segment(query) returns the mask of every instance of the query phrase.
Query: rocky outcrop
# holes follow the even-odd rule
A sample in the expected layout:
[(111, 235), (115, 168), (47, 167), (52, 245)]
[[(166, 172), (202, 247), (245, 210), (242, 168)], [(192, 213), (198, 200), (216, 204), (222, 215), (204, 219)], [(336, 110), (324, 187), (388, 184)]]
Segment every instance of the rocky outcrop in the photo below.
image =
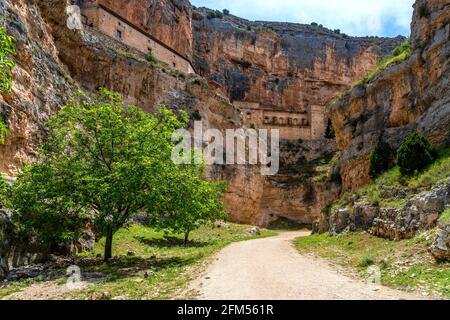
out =
[(322, 233), (330, 230), (330, 235), (334, 235), (351, 231), (366, 231), (375, 236), (387, 239), (398, 240), (413, 238), (419, 230), (427, 230), (436, 227), (437, 222), (441, 213), (445, 210), (450, 203), (450, 179), (442, 181), (429, 191), (420, 194), (410, 198), (402, 209), (386, 208), (381, 208), (377, 206), (365, 204), (363, 198), (360, 202), (349, 207), (337, 208), (331, 211), (330, 215), (323, 214), (320, 221), (316, 222), (316, 226), (315, 231)]
[(450, 261), (450, 225), (439, 225), (436, 233), (436, 237), (433, 243), (430, 248), (430, 251), (436, 260), (441, 261)]
[(40, 250), (39, 246), (35, 244), (27, 237), (19, 232), (11, 221), (11, 214), (9, 211), (0, 209), (0, 279), (5, 278), (12, 269), (16, 267), (43, 261), (45, 257), (45, 253)]
[(415, 4), (414, 16), (412, 24), (412, 55), (405, 61), (391, 67), (378, 75), (373, 81), (358, 86), (331, 104), (330, 114), (335, 132), (338, 149), (342, 152), (341, 172), (345, 191), (353, 191), (368, 183), (370, 179), (368, 174), (369, 156), (373, 146), (381, 134), (395, 151), (405, 136), (415, 130), (422, 132), (433, 144), (442, 145), (450, 143), (450, 87), (449, 83), (450, 73), (450, 4), (443, 0), (418, 0)]
[(4, 120), (10, 130), (10, 134), (5, 144), (0, 144), (0, 171), (15, 176), (25, 163), (30, 162), (35, 158), (37, 148), (42, 142), (45, 131), (43, 126), (44, 122), (64, 104), (76, 88), (67, 70), (61, 62), (58, 56), (58, 51), (53, 40), (51, 31), (41, 15), (37, 3), (21, 0), (0, 0), (0, 15), (3, 19), (8, 33), (15, 37), (16, 52), (15, 58), (17, 65), (14, 70), (14, 87), (11, 95), (5, 94), (0, 94), (0, 119)]

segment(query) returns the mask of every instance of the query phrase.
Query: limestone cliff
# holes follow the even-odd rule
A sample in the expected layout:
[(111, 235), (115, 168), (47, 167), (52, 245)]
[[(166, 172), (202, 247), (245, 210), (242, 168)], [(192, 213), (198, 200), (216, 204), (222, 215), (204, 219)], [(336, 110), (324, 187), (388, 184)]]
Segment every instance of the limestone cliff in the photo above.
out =
[(71, 30), (66, 26), (67, 17), (65, 9), (71, 1), (41, 0), (30, 3), (25, 0), (16, 1), (0, 0), (0, 6), (8, 32), (16, 38), (17, 54), (16, 58), (17, 66), (14, 70), (14, 86), (12, 95), (2, 95), (0, 113), (10, 130), (10, 134), (5, 145), (0, 145), (0, 171), (13, 175), (17, 174), (23, 165), (34, 160), (39, 146), (45, 136), (44, 122), (59, 110), (75, 91), (79, 89), (94, 93), (99, 85), (122, 93), (127, 103), (135, 103), (151, 113), (160, 104), (165, 104), (173, 109), (183, 108), (189, 113), (203, 118), (206, 126), (222, 128), (234, 127), (241, 122), (239, 115), (229, 102), (190, 78), (163, 67), (155, 66), (145, 60), (145, 55), (130, 48), (89, 28), (81, 30)]
[(369, 157), (373, 144), (381, 133), (385, 139), (395, 150), (399, 145), (401, 140), (413, 130), (417, 129), (424, 134), (435, 144), (448, 144), (450, 140), (450, 86), (449, 82), (450, 72), (450, 3), (445, 0), (417, 0), (415, 6), (411, 35), (413, 52), (409, 59), (386, 70), (369, 83), (358, 86), (332, 104), (330, 108), (330, 114), (335, 131), (338, 148), (342, 152), (341, 173), (345, 190), (356, 190), (370, 181), (368, 173)]
[[(313, 121), (310, 111), (311, 105), (322, 109), (335, 94), (344, 90), (374, 67), (379, 57), (389, 52), (401, 42), (403, 38), (390, 39), (382, 38), (354, 38), (319, 26), (266, 22), (253, 22), (230, 15), (216, 16), (210, 9), (200, 8), (193, 11), (194, 62), (196, 69), (237, 105), (245, 107), (245, 102), (254, 107), (272, 111), (270, 116), (282, 116), (284, 111), (305, 114), (306, 124)], [(230, 191), (226, 198), (231, 217), (236, 221), (266, 226), (281, 219), (286, 219), (302, 224), (309, 225), (320, 216), (321, 209), (337, 198), (340, 191), (339, 181), (321, 181), (314, 178), (317, 173), (310, 162), (334, 152), (336, 147), (332, 140), (301, 133), (302, 129), (285, 127), (281, 143), (281, 172), (274, 177), (264, 177), (241, 168), (238, 175), (232, 175)], [(243, 123), (248, 126), (267, 127), (252, 114), (245, 112)], [(327, 120), (322, 115), (318, 121), (323, 123)]]
[[(313, 105), (323, 107), (336, 93), (346, 89), (375, 65), (378, 58), (399, 44), (404, 39), (353, 38), (319, 27), (288, 24), (245, 21), (233, 16), (208, 19), (208, 9), (192, 10), (188, 2), (165, 0), (101, 1), (160, 40), (186, 56), (192, 56), (199, 73), (209, 80), (209, 86), (194, 76), (187, 76), (162, 65), (156, 65), (147, 61), (144, 53), (132, 49), (88, 27), (81, 30), (70, 30), (67, 26), (66, 6), (73, 1), (43, 0), (0, 0), (0, 11), (5, 18), (6, 30), (17, 39), (17, 66), (14, 72), (14, 86), (12, 95), (3, 95), (0, 101), (0, 113), (11, 132), (5, 145), (0, 145), (0, 170), (14, 176), (24, 164), (35, 159), (36, 151), (45, 137), (45, 121), (59, 110), (74, 92), (80, 89), (93, 93), (100, 86), (122, 93), (127, 102), (136, 104), (151, 113), (161, 102), (173, 109), (184, 109), (196, 120), (203, 119), (205, 128), (223, 129), (240, 127), (245, 122), (239, 111), (229, 100), (255, 102), (272, 109), (301, 112)], [(225, 202), (231, 218), (235, 221), (265, 226), (278, 220), (287, 219), (310, 225), (320, 214), (321, 209), (334, 200), (340, 192), (340, 179), (333, 170), (324, 174), (318, 171), (316, 161), (335, 151), (335, 142), (329, 139), (287, 140), (281, 142), (281, 170), (278, 175), (266, 178), (261, 175), (257, 166), (216, 166), (208, 169), (208, 178), (228, 180), (228, 187)], [(418, 38), (414, 42), (423, 43), (430, 32), (424, 23), (417, 26), (426, 38)], [(340, 148), (345, 153), (337, 120), (335, 122)]]
[(324, 106), (336, 93), (347, 89), (350, 84), (363, 76), (375, 66), (377, 59), (397, 46), (402, 39), (370, 38), (353, 38), (322, 27), (287, 23), (253, 22), (230, 15), (225, 15), (221, 18), (211, 18), (209, 9), (201, 8), (195, 11), (193, 17), (194, 43), (194, 62), (199, 73), (221, 85), (232, 101), (243, 101), (258, 102), (263, 106), (273, 107), (279, 110), (306, 110), (311, 105)]

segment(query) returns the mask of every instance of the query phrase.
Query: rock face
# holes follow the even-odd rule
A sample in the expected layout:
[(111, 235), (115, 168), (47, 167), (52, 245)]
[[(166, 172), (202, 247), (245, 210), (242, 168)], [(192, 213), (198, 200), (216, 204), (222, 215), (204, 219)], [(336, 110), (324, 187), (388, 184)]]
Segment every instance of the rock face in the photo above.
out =
[[(178, 52), (192, 60), (192, 45), (193, 41), (191, 23), (192, 25), (192, 13), (191, 6), (188, 0), (130, 0), (96, 0), (96, 2), (103, 4), (145, 31), (149, 33), (162, 42), (174, 49)], [(81, 4), (92, 0), (80, 0)]]
[(222, 18), (209, 19), (208, 15), (211, 11), (203, 7), (194, 12), (193, 26), (194, 34), (194, 59), (198, 72), (209, 79), (219, 83), (232, 101), (258, 102), (263, 107), (275, 108), (279, 110), (302, 111), (313, 105), (323, 106), (337, 93), (347, 88), (353, 82), (364, 76), (376, 64), (377, 58), (395, 48), (403, 39), (364, 38), (354, 38), (339, 34), (324, 28), (296, 24), (248, 21), (231, 15), (226, 15)]
[[(362, 77), (376, 65), (377, 59), (397, 46), (404, 39), (364, 38), (352, 38), (321, 27), (293, 24), (249, 21), (230, 15), (211, 19), (212, 10), (200, 8), (193, 11), (194, 63), (199, 73), (217, 86), (221, 92), (244, 111), (243, 124), (249, 127), (280, 129), (281, 140), (281, 171), (276, 176), (262, 177), (251, 170), (237, 169), (238, 175), (232, 181), (227, 199), (230, 215), (234, 221), (266, 226), (280, 219), (287, 219), (300, 224), (311, 225), (320, 215), (321, 209), (337, 197), (340, 189), (339, 185), (310, 181), (314, 173), (305, 175), (298, 173), (308, 169), (308, 162), (334, 151), (335, 147), (334, 141), (324, 139), (323, 132), (326, 120), (323, 115), (326, 103), (337, 93), (348, 88), (351, 83)], [(301, 128), (285, 126), (294, 118), (299, 118), (306, 125)], [(280, 120), (281, 126), (267, 124), (275, 117)], [(242, 197), (245, 193), (251, 195), (245, 204)], [(315, 128), (322, 132), (314, 135)], [(315, 116), (311, 110), (319, 110)]]
[(17, 53), (15, 57), (17, 64), (14, 70), (14, 87), (11, 95), (0, 94), (0, 117), (9, 126), (10, 134), (5, 145), (0, 145), (0, 171), (12, 175), (17, 174), (23, 164), (32, 161), (36, 154), (37, 147), (43, 140), (43, 123), (63, 105), (75, 88), (66, 69), (58, 57), (58, 51), (53, 40), (51, 31), (43, 19), (36, 4), (26, 1), (0, 0), (0, 16), (4, 17), (8, 33), (15, 37)]
[[(402, 209), (386, 208), (381, 208), (377, 206), (366, 204), (362, 202), (354, 205), (350, 208), (339, 208), (332, 210), (330, 215), (322, 215), (321, 221), (316, 223), (315, 231), (321, 233), (328, 231), (333, 235), (351, 231), (366, 231), (375, 236), (387, 239), (398, 240), (413, 238), (419, 230), (427, 230), (435, 227), (440, 215), (447, 207), (450, 203), (450, 180), (447, 179), (437, 184), (432, 190), (423, 193), (410, 198)], [(442, 248), (442, 242), (440, 239), (446, 234), (441, 232), (438, 238), (436, 246)]]
[(450, 225), (439, 225), (437, 231), (436, 239), (430, 247), (430, 251), (437, 261), (450, 261)]
[(448, 144), (450, 140), (450, 89), (449, 81), (450, 73), (450, 4), (444, 0), (420, 0), (415, 3), (414, 16), (412, 26), (412, 47), (413, 53), (409, 59), (382, 72), (377, 78), (365, 85), (358, 86), (331, 105), (330, 116), (335, 130), (338, 149), (342, 152), (341, 172), (345, 191), (353, 191), (370, 182), (368, 172), (370, 151), (380, 134), (395, 150), (406, 136), (414, 130), (422, 132), (434, 144)]

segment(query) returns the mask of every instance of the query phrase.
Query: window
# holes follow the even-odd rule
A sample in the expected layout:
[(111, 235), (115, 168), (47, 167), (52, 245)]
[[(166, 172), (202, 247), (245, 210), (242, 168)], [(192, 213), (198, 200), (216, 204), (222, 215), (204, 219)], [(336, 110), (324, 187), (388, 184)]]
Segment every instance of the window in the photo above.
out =
[(118, 30), (116, 30), (116, 34), (115, 35), (117, 39), (122, 39), (122, 31)]
[(270, 120), (269, 121), (269, 117), (266, 116), (264, 119), (264, 124), (269, 124)]

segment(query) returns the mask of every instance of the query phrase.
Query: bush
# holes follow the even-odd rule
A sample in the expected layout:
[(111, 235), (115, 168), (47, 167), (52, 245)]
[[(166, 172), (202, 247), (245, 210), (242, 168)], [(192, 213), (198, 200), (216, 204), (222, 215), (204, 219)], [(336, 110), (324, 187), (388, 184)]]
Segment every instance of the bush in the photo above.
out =
[(158, 59), (156, 57), (153, 52), (149, 52), (146, 57), (146, 60), (151, 63), (153, 64), (157, 64), (158, 63)]
[(4, 144), (9, 134), (9, 131), (5, 123), (0, 119), (0, 144)]
[(223, 11), (222, 11), (224, 15), (228, 15), (226, 16), (230, 15), (230, 11), (227, 9), (223, 9)]
[(86, 218), (92, 222), (98, 235), (106, 237), (105, 260), (112, 258), (112, 247), (114, 234), (129, 223), (133, 216), (143, 214), (159, 225), (187, 234), (203, 223), (223, 217), (221, 195), (224, 189), (222, 185), (204, 180), (204, 164), (179, 165), (172, 161), (176, 146), (172, 138), (175, 130), (185, 127), (189, 120), (185, 111), (174, 112), (161, 105), (158, 113), (150, 114), (135, 106), (125, 106), (121, 95), (102, 89), (97, 97), (89, 97), (81, 94), (48, 122), (48, 137), (39, 154), (38, 161), (25, 169), (12, 187), (11, 203), (17, 225), (33, 234), (43, 243), (51, 247), (77, 238)]
[(7, 201), (8, 201), (10, 194), (10, 186), (1, 173), (0, 174), (0, 208), (9, 206), (7, 205)]
[(10, 93), (12, 88), (12, 71), (16, 64), (13, 58), (13, 56), (16, 52), (14, 43), (15, 39), (11, 36), (7, 35), (4, 28), (0, 27), (0, 92)]
[(429, 165), (435, 160), (436, 156), (436, 151), (426, 138), (417, 131), (406, 138), (402, 143), (400, 147), (397, 152), (397, 163), (400, 169), (400, 172), (404, 175), (412, 174), (425, 168)]
[(211, 20), (212, 19), (216, 18), (221, 19), (223, 18), (223, 13), (218, 10), (214, 11), (212, 11), (208, 13), (207, 18)]
[(370, 159), (369, 174), (372, 179), (376, 178), (382, 173), (389, 169), (389, 166), (392, 154), (392, 150), (389, 144), (383, 141), (382, 135), (380, 135), (376, 144), (373, 149), (371, 153)]

